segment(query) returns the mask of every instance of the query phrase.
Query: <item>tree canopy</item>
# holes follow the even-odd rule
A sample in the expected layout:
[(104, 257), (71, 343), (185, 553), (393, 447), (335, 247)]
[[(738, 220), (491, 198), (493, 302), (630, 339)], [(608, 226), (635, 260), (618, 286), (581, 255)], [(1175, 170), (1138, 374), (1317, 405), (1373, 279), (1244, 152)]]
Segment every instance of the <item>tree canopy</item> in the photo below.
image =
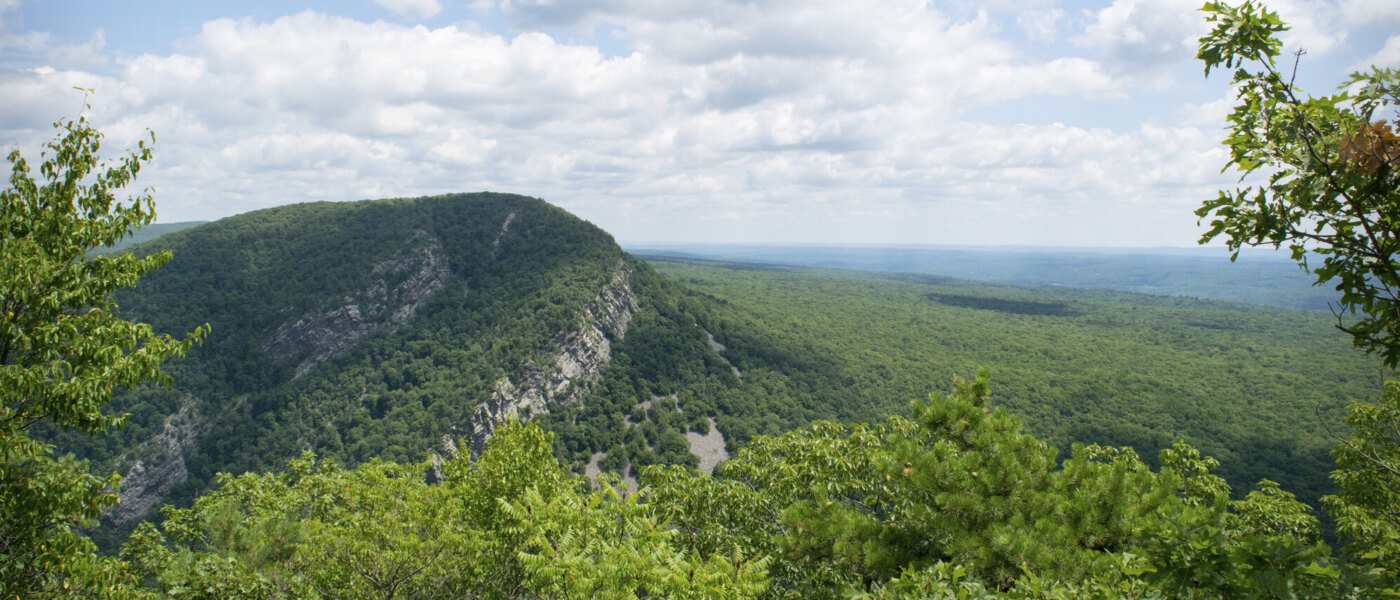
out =
[(30, 429), (41, 422), (96, 435), (121, 425), (125, 417), (104, 411), (114, 389), (162, 379), (161, 362), (183, 353), (205, 332), (202, 328), (179, 340), (153, 333), (149, 326), (121, 319), (112, 295), (170, 259), (168, 252), (145, 257), (88, 255), (90, 250), (111, 245), (154, 219), (153, 201), (149, 193), (120, 201), (117, 196), (152, 156), (147, 141), (113, 162), (103, 162), (99, 153), (102, 137), (84, 117), (54, 124), (60, 136), (46, 144), (37, 180), (18, 150), (10, 153), (9, 187), (0, 193), (0, 369), (0, 515), (0, 595), (9, 598), (60, 588), (72, 570), (91, 569), (92, 544), (78, 532), (116, 500), (112, 491), (120, 477), (89, 475), (84, 461), (54, 456), (52, 446), (29, 437)]
[[(1400, 105), (1400, 71), (1376, 67), (1352, 74), (1332, 95), (1313, 97), (1294, 86), (1294, 76), (1303, 52), (1296, 53), (1292, 71), (1286, 73), (1276, 62), (1282, 48), (1277, 34), (1287, 29), (1277, 14), (1250, 0), (1237, 7), (1211, 1), (1203, 7), (1215, 29), (1200, 41), (1199, 57), (1208, 73), (1218, 67), (1233, 69), (1238, 102), (1229, 117), (1228, 164), (1246, 177), (1261, 170), (1267, 182), (1224, 192), (1198, 209), (1197, 216), (1213, 219), (1202, 243), (1223, 234), (1232, 250), (1246, 244), (1288, 246), (1294, 258), (1316, 275), (1318, 283), (1333, 282), (1342, 293), (1338, 327), (1353, 336), (1355, 345), (1380, 354), (1388, 368), (1400, 366), (1400, 199), (1400, 139), (1395, 132), (1394, 106)], [(1353, 438), (1335, 436), (1340, 445), (1333, 453), (1338, 467), (1331, 476), (1340, 493), (1323, 499), (1346, 542), (1343, 555), (1355, 588), (1377, 595), (1400, 595), (1400, 518), (1396, 511), (1400, 490), (1400, 395), (1395, 381), (1388, 381), (1378, 403), (1354, 402), (1348, 409)]]
[(1235, 8), (1222, 2), (1209, 2), (1202, 8), (1215, 29), (1200, 40), (1199, 55), (1207, 75), (1216, 68), (1232, 69), (1238, 100), (1228, 119), (1226, 145), (1231, 153), (1224, 170), (1235, 169), (1248, 183), (1204, 203), (1195, 213), (1211, 224), (1201, 243), (1223, 237), (1236, 256), (1241, 245), (1267, 245), (1290, 248), (1293, 258), (1315, 275), (1319, 284), (1333, 282), (1342, 295), (1338, 326), (1353, 336), (1357, 346), (1379, 353), (1390, 368), (1400, 367), (1400, 167), (1400, 138), (1395, 134), (1393, 107), (1400, 103), (1400, 71), (1376, 67), (1352, 74), (1333, 94), (1314, 97), (1295, 86), (1296, 61), (1292, 69), (1277, 63), (1282, 46), (1277, 34), (1288, 28), (1275, 13), (1250, 0)]

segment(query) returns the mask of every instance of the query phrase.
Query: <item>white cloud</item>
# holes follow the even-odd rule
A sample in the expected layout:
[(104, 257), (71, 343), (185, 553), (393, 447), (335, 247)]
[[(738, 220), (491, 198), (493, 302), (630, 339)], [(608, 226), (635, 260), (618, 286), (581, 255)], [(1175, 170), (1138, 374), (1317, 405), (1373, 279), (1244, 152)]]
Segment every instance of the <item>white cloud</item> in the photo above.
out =
[(438, 14), (443, 8), (439, 0), (373, 0), (380, 6), (405, 16), (417, 16), (423, 18), (430, 18)]
[(1122, 72), (1131, 72), (1142, 69), (1154, 69), (1170, 62), (1190, 60), (1194, 55), (1196, 40), (1209, 30), (1198, 10), (1201, 3), (1197, 0), (1115, 0), (1111, 5), (1089, 15), (1092, 19), (1083, 32), (1076, 40), (1080, 44), (1101, 49), (1106, 62), (1110, 67)]
[(1182, 126), (1191, 127), (1215, 131), (1223, 131), (1226, 125), (1228, 116), (1233, 110), (1236, 103), (1235, 91), (1231, 88), (1224, 97), (1201, 103), (1188, 103), (1182, 106), (1176, 113), (1177, 122)]
[[(470, 24), (435, 28), (353, 20), (308, 11), (269, 21), (223, 19), (209, 21), (168, 55), (123, 56), (100, 77), (77, 67), (0, 72), (7, 107), (0, 109), (0, 140), (44, 139), (56, 107), (81, 104), (71, 86), (95, 87), (94, 117), (116, 147), (133, 143), (148, 126), (157, 133), (156, 165), (142, 173), (142, 184), (155, 186), (163, 220), (205, 219), (293, 201), (411, 195), (489, 189), (545, 197), (628, 239), (692, 239), (764, 234), (766, 239), (862, 241), (850, 236), (898, 235), (888, 241), (960, 241), (917, 237), (934, 222), (996, 227), (983, 213), (1076, 229), (1072, 214), (1124, 218), (1113, 234), (1145, 243), (1191, 243), (1195, 219), (1127, 218), (1137, 205), (1189, 216), (1190, 208), (1220, 183), (1218, 142), (1192, 124), (1127, 129), (964, 122), (1009, 100), (1122, 98), (1133, 95), (1138, 76), (1119, 67), (1167, 62), (1166, 52), (1194, 33), (1169, 10), (1119, 1), (1123, 13), (1098, 12), (1091, 30), (1106, 59), (1025, 55), (998, 25), (998, 17), (973, 10), (953, 16), (918, 0), (860, 3), (831, 0), (673, 3), (615, 0), (580, 9), (578, 3), (514, 2), (503, 7), (512, 16), (571, 27), (607, 22), (636, 50), (621, 57), (531, 31), (505, 36)], [(1048, 7), (1040, 32), (1048, 36), (1065, 21)], [(845, 232), (837, 225), (858, 217), (860, 226)], [(973, 226), (937, 235), (973, 235)]]
[(0, 0), (0, 31), (5, 30), (9, 24), (7, 20), (6, 14), (15, 10), (20, 6), (22, 0)]
[(1383, 47), (1374, 54), (1352, 65), (1351, 70), (1356, 71), (1369, 70), (1371, 66), (1394, 68), (1400, 68), (1400, 33), (1388, 38)]
[(46, 48), (46, 57), (52, 65), (62, 68), (89, 69), (99, 69), (108, 65), (109, 61), (105, 51), (105, 32), (99, 28), (92, 35), (88, 41), (80, 44), (62, 44)]
[(1029, 39), (1036, 41), (1052, 41), (1057, 40), (1059, 25), (1066, 15), (1062, 9), (1044, 9), (1042, 10), (1027, 10), (1018, 14), (1016, 21), (1017, 27), (1024, 31)]
[(1347, 30), (1342, 26), (1344, 9), (1340, 10), (1332, 0), (1273, 0), (1267, 4), (1270, 9), (1277, 11), (1281, 19), (1291, 28), (1280, 36), (1286, 52), (1297, 49), (1302, 49), (1310, 53), (1321, 55), (1329, 53), (1343, 44), (1347, 37)]
[(1347, 22), (1353, 25), (1365, 26), (1369, 25), (1388, 26), (1393, 27), (1400, 26), (1400, 2), (1369, 0), (1339, 0), (1340, 8)]

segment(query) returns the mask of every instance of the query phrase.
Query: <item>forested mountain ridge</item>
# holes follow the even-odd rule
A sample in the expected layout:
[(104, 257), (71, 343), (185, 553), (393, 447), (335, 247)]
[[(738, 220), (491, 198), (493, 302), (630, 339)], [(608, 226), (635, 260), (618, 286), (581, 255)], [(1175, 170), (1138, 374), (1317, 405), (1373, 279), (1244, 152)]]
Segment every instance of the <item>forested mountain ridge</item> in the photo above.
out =
[[(479, 450), (498, 420), (511, 414), (535, 418), (561, 405), (576, 405), (590, 391), (642, 307), (656, 312), (657, 292), (670, 288), (645, 265), (623, 254), (607, 233), (541, 200), (504, 194), (471, 194), (355, 203), (313, 203), (257, 211), (173, 233), (134, 249), (139, 254), (170, 248), (178, 257), (117, 299), (124, 314), (150, 323), (158, 331), (182, 331), (208, 322), (212, 334), (185, 359), (171, 365), (173, 387), (149, 386), (118, 396), (113, 408), (134, 414), (125, 432), (93, 439), (55, 431), (62, 444), (126, 474), (122, 505), (113, 520), (129, 522), (163, 501), (185, 501), (211, 484), (214, 473), (271, 469), (307, 448), (354, 464), (372, 459), (416, 460), (441, 447), (443, 438)], [(689, 341), (703, 364), (708, 347), (703, 333), (689, 330)], [(626, 372), (628, 412), (636, 402), (632, 382), (647, 387), (633, 368)], [(656, 318), (642, 315), (642, 338), (655, 329)], [(724, 374), (717, 355), (708, 359)]]

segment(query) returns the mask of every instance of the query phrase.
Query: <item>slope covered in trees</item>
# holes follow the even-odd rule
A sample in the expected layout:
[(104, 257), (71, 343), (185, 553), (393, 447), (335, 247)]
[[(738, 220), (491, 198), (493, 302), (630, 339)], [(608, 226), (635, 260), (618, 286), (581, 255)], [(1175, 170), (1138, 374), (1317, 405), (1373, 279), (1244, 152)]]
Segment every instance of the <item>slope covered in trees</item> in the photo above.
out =
[(647, 269), (624, 256), (607, 234), (540, 200), (511, 195), (479, 194), (360, 203), (310, 204), (259, 211), (171, 234), (136, 249), (137, 254), (169, 249), (180, 257), (118, 299), (126, 315), (151, 323), (157, 331), (177, 331), (207, 323), (212, 334), (185, 360), (171, 365), (175, 386), (142, 388), (118, 397), (114, 409), (134, 413), (126, 430), (107, 438), (88, 438), (57, 432), (58, 441), (90, 458), (125, 469), (150, 456), (139, 445), (178, 446), (182, 471), (166, 495), (183, 502), (211, 484), (215, 472), (269, 469), (310, 447), (353, 464), (370, 459), (417, 460), (438, 447), (442, 435), (468, 436), (479, 404), (492, 396), (501, 380), (553, 362), (561, 334), (579, 330), (582, 311), (621, 274), (638, 268), (637, 287), (647, 286)]
[[(882, 274), (731, 263), (681, 262), (652, 258), (657, 270), (694, 290), (714, 297), (724, 309), (711, 328), (729, 347), (726, 354), (746, 376), (762, 377), (764, 362), (776, 364), (806, 400), (804, 418), (872, 422), (902, 411), (903, 399), (924, 397), (936, 383), (990, 364), (997, 387), (996, 402), (1023, 418), (1028, 430), (1066, 453), (1073, 442), (1135, 447), (1147, 459), (1182, 439), (1221, 461), (1220, 474), (1241, 491), (1263, 477), (1277, 481), (1311, 503), (1330, 490), (1333, 445), (1316, 416), (1319, 410), (1335, 426), (1346, 403), (1374, 397), (1380, 390), (1381, 364), (1355, 349), (1334, 329), (1330, 314), (1104, 291), (1023, 288), (908, 274)], [(802, 360), (827, 360), (820, 368), (809, 368)]]

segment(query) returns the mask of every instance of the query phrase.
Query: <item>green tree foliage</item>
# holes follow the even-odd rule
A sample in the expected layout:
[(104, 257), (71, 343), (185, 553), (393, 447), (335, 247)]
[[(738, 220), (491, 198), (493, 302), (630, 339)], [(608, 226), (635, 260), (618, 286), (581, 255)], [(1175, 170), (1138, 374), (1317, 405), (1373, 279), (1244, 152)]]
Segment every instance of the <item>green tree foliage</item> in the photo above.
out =
[(1348, 543), (1344, 549), (1355, 566), (1355, 575), (1359, 586), (1386, 592), (1391, 595), (1400, 595), (1400, 382), (1387, 382), (1381, 403), (1353, 403), (1347, 422), (1355, 433), (1351, 439), (1343, 440), (1335, 453), (1338, 469), (1332, 474), (1339, 493), (1323, 500), (1337, 523), (1338, 531)]
[[(207, 321), (217, 333), (168, 369), (176, 381), (171, 389), (145, 387), (118, 395), (114, 407), (133, 414), (127, 429), (109, 438), (90, 439), (64, 432), (47, 432), (55, 443), (107, 466), (160, 432), (165, 418), (188, 403), (197, 415), (200, 444), (185, 457), (190, 479), (172, 491), (172, 500), (185, 506), (212, 484), (216, 473), (273, 470), (307, 447), (350, 466), (378, 458), (402, 462), (418, 460), (455, 426), (460, 427), (503, 377), (517, 375), (527, 363), (549, 364), (556, 335), (579, 326), (581, 309), (600, 292), (625, 257), (605, 232), (537, 199), (501, 194), (475, 194), (355, 203), (313, 203), (259, 211), (180, 231), (133, 249), (138, 257), (173, 249), (179, 257), (118, 298), (125, 310), (150, 323), (156, 331), (181, 331)], [(281, 327), (330, 313), (353, 304), (366, 326), (376, 327), (332, 359), (296, 378), (296, 368), (314, 349), (273, 356), (266, 349)], [(415, 308), (413, 319), (390, 326), (395, 290), (408, 278), (432, 279), (438, 273), (423, 274), (429, 252), (446, 272), (441, 288)], [(332, 322), (313, 334), (347, 335), (345, 322)]]
[(996, 592), (1015, 597), (1295, 597), (1331, 597), (1338, 574), (1328, 566), (1328, 547), (1319, 541), (1319, 524), (1305, 506), (1267, 480), (1242, 500), (1229, 501), (1229, 486), (1211, 471), (1216, 463), (1183, 443), (1163, 452), (1160, 472), (1152, 472), (1131, 449), (1076, 445), (1069, 460), (1058, 462), (1054, 449), (1020, 430), (1019, 419), (987, 405), (987, 374), (972, 382), (956, 381), (954, 392), (911, 405), (911, 419), (893, 418), (881, 426), (818, 424), (773, 438), (759, 438), (724, 466), (721, 477), (709, 478), (670, 466), (646, 470), (648, 502), (677, 528), (686, 548), (703, 554), (736, 545), (771, 556), (772, 598), (834, 598), (849, 594), (883, 597), (983, 597)]
[(1313, 97), (1294, 86), (1294, 72), (1276, 63), (1282, 46), (1276, 35), (1287, 29), (1277, 14), (1252, 1), (1236, 6), (1210, 1), (1203, 8), (1215, 29), (1201, 40), (1198, 55), (1208, 75), (1215, 68), (1233, 69), (1238, 102), (1228, 118), (1229, 132), (1224, 142), (1231, 154), (1225, 168), (1239, 170), (1243, 179), (1256, 173), (1267, 182), (1224, 191), (1195, 211), (1202, 220), (1210, 219), (1210, 229), (1202, 238), (1202, 244), (1221, 236), (1236, 254), (1242, 245), (1288, 246), (1296, 260), (1315, 275), (1318, 283), (1335, 282), (1348, 318), (1337, 325), (1352, 335), (1357, 346), (1380, 353), (1390, 368), (1400, 364), (1400, 218), (1400, 137), (1384, 117), (1400, 100), (1400, 70), (1375, 68), (1352, 74), (1335, 94)]
[[(313, 203), (258, 211), (174, 233), (134, 250), (139, 255), (170, 247), (180, 256), (119, 299), (124, 309), (162, 331), (182, 331), (205, 321), (218, 333), (169, 368), (176, 386), (119, 393), (113, 408), (133, 414), (125, 430), (102, 439), (57, 431), (49, 440), (105, 467), (162, 431), (165, 417), (189, 405), (199, 442), (183, 456), (190, 476), (167, 497), (183, 507), (212, 484), (216, 473), (273, 470), (308, 447), (349, 467), (371, 460), (417, 461), (445, 435), (463, 436), (463, 424), (503, 378), (552, 361), (556, 335), (579, 324), (580, 314), (621, 264), (630, 269), (638, 306), (624, 338), (611, 338), (611, 360), (579, 401), (533, 417), (555, 434), (555, 455), (577, 473), (600, 452), (605, 468), (634, 473), (651, 464), (699, 464), (684, 441), (685, 430), (714, 418), (732, 452), (756, 436), (778, 434), (817, 420), (871, 423), (903, 410), (903, 399), (927, 395), (929, 382), (985, 364), (996, 366), (1003, 405), (1024, 419), (1028, 429), (1067, 457), (1073, 442), (1134, 446), (1148, 464), (1174, 439), (1183, 439), (1222, 460), (1221, 474), (1240, 490), (1265, 477), (1310, 502), (1329, 492), (1330, 442), (1308, 425), (1317, 397), (1336, 397), (1336, 407), (1377, 390), (1374, 364), (1326, 334), (1333, 325), (1325, 315), (1106, 292), (1032, 289), (870, 274), (642, 263), (624, 255), (606, 233), (538, 199), (490, 193), (349, 203)], [(445, 284), (398, 327), (380, 326), (326, 362), (294, 378), (301, 355), (272, 356), (265, 350), (281, 329), (355, 304), (368, 323), (383, 325), (386, 304), (373, 290), (391, 290), (415, 268), (384, 269), (431, 248), (448, 272)], [(712, 350), (707, 334), (728, 348)]]
[[(1378, 361), (1351, 347), (1329, 314), (1103, 291), (1029, 288), (802, 268), (743, 269), (658, 260), (656, 270), (713, 299), (698, 323), (728, 347), (722, 354), (744, 373), (742, 383), (695, 388), (694, 403), (714, 406), (719, 427), (734, 450), (758, 434), (776, 435), (814, 421), (876, 422), (903, 411), (903, 399), (927, 396), (931, 382), (991, 365), (998, 385), (998, 404), (1022, 419), (1027, 431), (1069, 457), (1074, 443), (1132, 447), (1154, 469), (1158, 452), (1181, 439), (1222, 462), (1217, 472), (1241, 495), (1260, 479), (1271, 479), (1313, 506), (1332, 489), (1328, 474), (1335, 467), (1329, 453), (1335, 444), (1316, 423), (1315, 408), (1340, 411), (1347, 403), (1379, 393)], [(1001, 311), (1010, 304), (1035, 301), (1063, 304), (1068, 316)], [(933, 297), (986, 297), (990, 302), (948, 306)], [(680, 394), (688, 418), (692, 412), (684, 392)]]
[[(1356, 345), (1380, 354), (1388, 368), (1400, 366), (1400, 186), (1400, 138), (1384, 118), (1400, 101), (1400, 70), (1375, 68), (1354, 74), (1332, 95), (1314, 98), (1293, 86), (1293, 75), (1283, 73), (1275, 63), (1282, 46), (1276, 35), (1287, 28), (1277, 15), (1250, 1), (1236, 7), (1213, 1), (1202, 8), (1216, 27), (1200, 41), (1199, 56), (1207, 68), (1233, 68), (1239, 102), (1229, 118), (1231, 159), (1227, 164), (1246, 176), (1261, 169), (1267, 174), (1267, 183), (1222, 193), (1197, 211), (1198, 216), (1214, 218), (1203, 242), (1223, 234), (1233, 250), (1244, 244), (1289, 245), (1295, 259), (1305, 266), (1310, 255), (1321, 256), (1321, 265), (1311, 268), (1319, 283), (1335, 281), (1344, 308), (1352, 319), (1337, 325), (1352, 335)], [(1395, 382), (1386, 382), (1379, 404), (1352, 403), (1347, 420), (1354, 433), (1333, 452), (1338, 467), (1331, 477), (1340, 493), (1323, 499), (1342, 537), (1348, 586), (1361, 596), (1395, 596), (1400, 588), (1396, 508), (1400, 499), (1400, 418), (1396, 418), (1399, 398)], [(1297, 531), (1297, 526), (1277, 519), (1261, 528), (1281, 537)], [(1257, 499), (1263, 508), (1277, 508), (1289, 501), (1278, 493)], [(1278, 540), (1259, 533), (1256, 543), (1266, 546)]]
[(37, 180), (19, 151), (10, 152), (10, 186), (0, 193), (0, 379), (0, 557), (0, 596), (12, 598), (76, 590), (105, 568), (92, 558), (94, 545), (78, 533), (117, 500), (113, 491), (120, 477), (89, 475), (86, 462), (68, 456), (54, 457), (52, 446), (29, 436), (33, 427), (44, 422), (89, 436), (122, 426), (125, 417), (104, 411), (115, 389), (129, 388), (143, 382), (165, 380), (160, 364), (170, 357), (183, 355), (204, 333), (200, 328), (181, 341), (153, 333), (150, 326), (122, 319), (112, 298), (115, 291), (133, 286), (143, 276), (171, 258), (167, 252), (138, 259), (130, 255), (88, 256), (91, 250), (111, 245), (154, 219), (153, 201), (149, 193), (122, 201), (117, 196), (152, 156), (147, 142), (111, 163), (102, 160), (99, 153), (102, 136), (83, 116), (74, 121), (55, 123), (60, 135), (45, 145)]
[(567, 475), (552, 456), (552, 436), (536, 426), (514, 423), (499, 430), (479, 460), (456, 459), (440, 465), (444, 480), (430, 485), (423, 477), (430, 465), (371, 462), (350, 470), (308, 454), (290, 463), (284, 473), (223, 477), (221, 488), (200, 498), (191, 509), (172, 509), (162, 528), (145, 523), (122, 549), (134, 577), (149, 584), (131, 594), (157, 593), (174, 598), (640, 598), (750, 598), (766, 589), (765, 561), (736, 549), (728, 554), (702, 555), (682, 549), (674, 541), (676, 535), (633, 497), (622, 498), (610, 484), (589, 492), (581, 480)]

